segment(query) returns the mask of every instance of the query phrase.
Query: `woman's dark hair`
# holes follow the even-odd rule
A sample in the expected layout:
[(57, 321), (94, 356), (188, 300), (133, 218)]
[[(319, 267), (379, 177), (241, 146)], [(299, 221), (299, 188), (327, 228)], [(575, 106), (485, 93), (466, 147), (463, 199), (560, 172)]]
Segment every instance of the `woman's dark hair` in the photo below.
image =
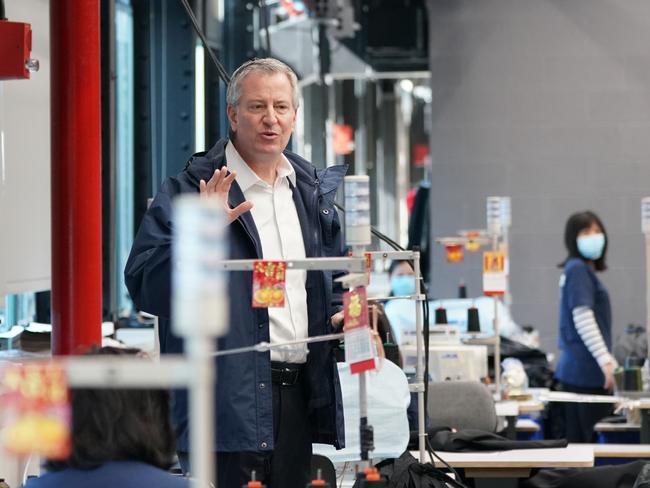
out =
[[(166, 470), (172, 465), (175, 453), (175, 439), (170, 417), (168, 392), (159, 390), (119, 389), (72, 389), (72, 439), (71, 454), (66, 461), (47, 461), (48, 470), (60, 470), (69, 467), (80, 469), (92, 469), (111, 461), (138, 461)], [(89, 354), (94, 355), (111, 355), (116, 356), (135, 355), (142, 352), (136, 349), (126, 349), (110, 347), (104, 347)]]
[(376, 303), (377, 317), (377, 331), (380, 337), (382, 344), (386, 345), (388, 342), (394, 346), (394, 350), (389, 352), (386, 348), (386, 358), (396, 364), (398, 367), (403, 368), (403, 359), (398, 347), (395, 343), (395, 335), (391, 324), (385, 312), (384, 306), (380, 303)]
[(607, 233), (603, 224), (599, 217), (594, 213), (590, 211), (582, 211), (574, 214), (570, 216), (566, 223), (564, 237), (565, 246), (568, 252), (568, 257), (558, 266), (563, 267), (568, 259), (575, 258), (585, 259), (580, 253), (577, 246), (577, 237), (580, 232), (590, 227), (595, 223), (599, 226), (605, 236), (605, 245), (601, 257), (593, 261), (596, 271), (603, 271), (607, 269), (606, 262), (606, 253), (608, 245)]
[(413, 269), (413, 265), (412, 261), (406, 260), (397, 260), (397, 259), (392, 261), (388, 269), (389, 276), (393, 274), (394, 271), (404, 263), (408, 264), (411, 268), (412, 269)]

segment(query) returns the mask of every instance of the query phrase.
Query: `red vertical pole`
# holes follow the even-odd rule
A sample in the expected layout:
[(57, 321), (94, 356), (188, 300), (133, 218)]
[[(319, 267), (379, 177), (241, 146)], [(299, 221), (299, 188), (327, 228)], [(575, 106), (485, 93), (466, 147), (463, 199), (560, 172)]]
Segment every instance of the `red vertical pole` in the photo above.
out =
[(101, 280), (102, 265), (101, 254), (101, 165), (100, 40), (100, 0), (59, 0), (50, 3), (51, 89), (51, 176), (52, 236), (52, 354), (72, 354), (82, 352), (93, 344), (101, 344), (102, 295)]

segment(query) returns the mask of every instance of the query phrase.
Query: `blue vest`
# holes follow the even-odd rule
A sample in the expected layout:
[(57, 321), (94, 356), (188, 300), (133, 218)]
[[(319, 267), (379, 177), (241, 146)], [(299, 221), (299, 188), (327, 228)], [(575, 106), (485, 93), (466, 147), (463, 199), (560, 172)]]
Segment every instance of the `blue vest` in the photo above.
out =
[(598, 364), (583, 342), (576, 329), (572, 313), (573, 308), (584, 306), (589, 308), (593, 311), (600, 330), (607, 347), (611, 352), (611, 328), (612, 324), (609, 294), (590, 266), (580, 258), (571, 258), (566, 262), (560, 284), (561, 294), (559, 321), (559, 342), (560, 354), (555, 374), (556, 378), (564, 383), (575, 386), (589, 388), (602, 388), (604, 384), (604, 376)]

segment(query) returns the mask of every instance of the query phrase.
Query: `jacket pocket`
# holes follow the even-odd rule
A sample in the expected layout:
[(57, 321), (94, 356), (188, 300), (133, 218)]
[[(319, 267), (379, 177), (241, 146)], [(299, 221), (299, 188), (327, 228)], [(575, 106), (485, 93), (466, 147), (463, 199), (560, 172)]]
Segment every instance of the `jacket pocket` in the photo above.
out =
[(325, 255), (331, 255), (335, 242), (335, 238), (340, 231), (340, 225), (335, 213), (333, 205), (328, 202), (323, 201), (319, 207), (319, 221), (321, 230), (323, 250)]

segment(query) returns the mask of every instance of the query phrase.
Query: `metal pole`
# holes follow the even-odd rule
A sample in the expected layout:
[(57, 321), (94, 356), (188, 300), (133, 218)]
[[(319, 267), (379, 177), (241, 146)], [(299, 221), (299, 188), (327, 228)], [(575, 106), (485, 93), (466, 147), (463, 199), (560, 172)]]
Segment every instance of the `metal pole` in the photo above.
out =
[[(416, 306), (416, 348), (417, 352), (416, 375), (416, 383), (418, 386), (417, 396), (418, 406), (418, 443), (421, 463), (425, 463), (425, 443), (426, 437), (425, 414), (426, 405), (424, 399), (424, 382), (429, 380), (424, 378), (424, 344), (423, 329), (421, 304), (417, 301)], [(416, 294), (421, 294), (421, 285), (420, 280), (421, 276), (420, 267), (420, 254), (415, 252), (414, 261), (414, 266), (416, 285)]]
[(501, 377), (500, 379), (501, 371), (501, 361), (500, 340), (498, 308), (498, 299), (495, 295), (494, 300), (494, 321), (493, 325), (495, 338), (494, 346), (495, 350), (495, 381), (496, 391), (500, 398), (501, 392)]
[(647, 346), (648, 344), (647, 352), (647, 356), (650, 357), (650, 233), (645, 233), (645, 240), (646, 246), (645, 250), (646, 258), (646, 312)]
[(512, 297), (509, 280), (510, 272), (510, 265), (509, 261), (510, 257), (509, 250), (509, 231), (507, 226), (503, 226), (502, 247), (501, 245), (502, 250), (505, 254), (506, 258), (505, 266), (506, 276), (506, 292), (504, 296), (504, 304), (509, 311), (510, 311), (512, 304)]
[(215, 438), (214, 411), (215, 406), (213, 396), (215, 380), (215, 370), (214, 361), (211, 357), (211, 341), (204, 337), (186, 338), (186, 349), (191, 363), (196, 374), (190, 385), (190, 408), (191, 412), (190, 419), (190, 458), (191, 474), (194, 481), (194, 486), (204, 488), (215, 482), (215, 455), (213, 443)]
[[(359, 378), (359, 425), (360, 457), (362, 461), (368, 461), (370, 458), (370, 450), (374, 449), (372, 437), (368, 438), (368, 436), (372, 436), (372, 426), (368, 425), (367, 383), (366, 371), (363, 371), (358, 374)], [(352, 256), (357, 257), (363, 257), (365, 252), (366, 247), (362, 245), (351, 245)], [(371, 441), (370, 446), (368, 441)], [(376, 319), (376, 314), (374, 318)]]
[(369, 453), (365, 444), (366, 430), (368, 422), (367, 399), (367, 383), (366, 372), (361, 372), (359, 375), (359, 396), (360, 432), (361, 460), (366, 462), (369, 458)]
[[(501, 393), (501, 381), (500, 376), (501, 372), (501, 368), (500, 364), (501, 360), (499, 327), (498, 306), (498, 297), (494, 296), (494, 311), (493, 326), (495, 339), (494, 344), (495, 353), (494, 351), (495, 362), (494, 366), (495, 376), (495, 385), (498, 396), (500, 397)], [(499, 249), (499, 236), (497, 232), (492, 235), (492, 250), (496, 253)]]
[(101, 126), (100, 79), (100, 0), (60, 0), (50, 7), (51, 85), (51, 155), (52, 285), (52, 350), (54, 354), (70, 354), (101, 342), (102, 297), (101, 242)]

